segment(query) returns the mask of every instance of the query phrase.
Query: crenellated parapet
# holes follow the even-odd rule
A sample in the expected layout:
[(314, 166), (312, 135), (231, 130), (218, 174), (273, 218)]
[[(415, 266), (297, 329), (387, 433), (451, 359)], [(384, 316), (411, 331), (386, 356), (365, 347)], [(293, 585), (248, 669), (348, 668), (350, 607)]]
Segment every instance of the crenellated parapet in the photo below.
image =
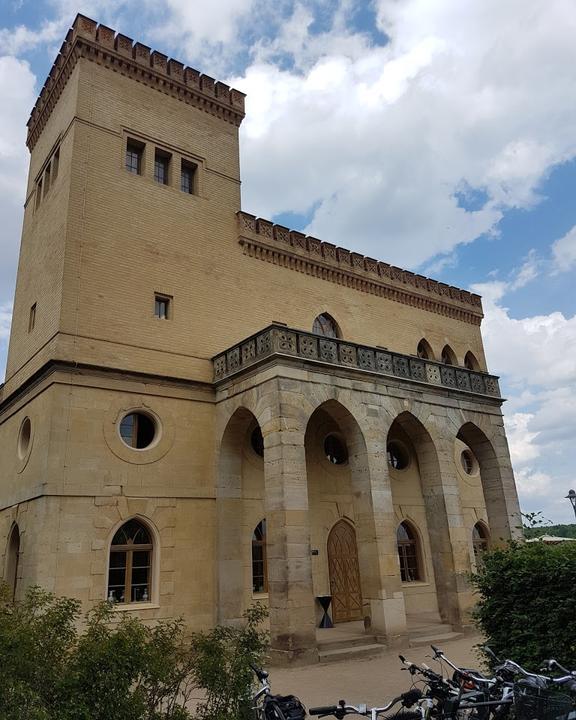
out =
[(239, 241), (247, 255), (368, 293), (377, 295), (405, 304), (473, 324), (479, 325), (483, 316), (481, 299), (478, 295), (394, 266), (304, 234), (241, 211), (238, 214)]
[(182, 63), (129, 38), (91, 19), (79, 14), (67, 34), (56, 59), (40, 93), (27, 124), (28, 128), (27, 145), (32, 150), (79, 58), (84, 57), (102, 64), (220, 118), (237, 126), (241, 124), (244, 114), (244, 104), (245, 94), (194, 69), (186, 67)]

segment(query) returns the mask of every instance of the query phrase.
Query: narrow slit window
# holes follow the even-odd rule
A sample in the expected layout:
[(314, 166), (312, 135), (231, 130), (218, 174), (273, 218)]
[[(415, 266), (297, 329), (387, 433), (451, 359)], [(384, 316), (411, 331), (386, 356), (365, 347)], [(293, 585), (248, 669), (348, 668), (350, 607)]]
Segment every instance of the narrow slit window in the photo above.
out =
[(55, 151), (52, 163), (52, 185), (55, 182), (58, 175), (59, 169), (59, 162), (60, 152), (59, 148)]
[(35, 326), (36, 318), (36, 314), (37, 304), (35, 303), (31, 306), (29, 314), (29, 320), (28, 331), (29, 333), (33, 331)]
[(154, 178), (157, 183), (165, 185), (169, 185), (169, 177), (170, 155), (156, 149), (155, 155), (154, 174)]
[(266, 520), (264, 519), (258, 524), (254, 530), (252, 540), (252, 567), (253, 593), (264, 593), (268, 591), (266, 541)]
[(154, 313), (156, 318), (163, 320), (169, 320), (171, 315), (171, 298), (167, 296), (155, 295), (155, 308)]
[(184, 160), (182, 160), (181, 169), (181, 182), (180, 187), (182, 192), (189, 194), (195, 194), (195, 187), (197, 172), (197, 166), (194, 164)]
[(48, 193), (50, 188), (51, 180), (51, 163), (48, 163), (44, 175), (44, 196), (45, 198)]
[(141, 175), (142, 173), (142, 168), (143, 152), (144, 146), (140, 143), (135, 142), (137, 141), (128, 140), (126, 148), (125, 167), (131, 173)]
[(35, 208), (38, 209), (41, 203), (42, 197), (43, 185), (42, 180), (39, 180), (36, 187), (36, 191)]

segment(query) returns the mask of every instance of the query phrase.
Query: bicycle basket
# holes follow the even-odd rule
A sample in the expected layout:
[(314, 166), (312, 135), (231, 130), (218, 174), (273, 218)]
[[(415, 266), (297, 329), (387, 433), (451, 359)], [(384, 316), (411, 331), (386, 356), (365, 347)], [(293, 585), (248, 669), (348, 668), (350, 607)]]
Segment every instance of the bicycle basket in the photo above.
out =
[(274, 695), (269, 697), (265, 705), (264, 712), (266, 720), (305, 720), (306, 716), (306, 709), (299, 699), (293, 695), (283, 696)]
[(575, 717), (575, 705), (570, 696), (560, 693), (517, 684), (514, 691), (514, 703), (517, 720), (570, 720)]

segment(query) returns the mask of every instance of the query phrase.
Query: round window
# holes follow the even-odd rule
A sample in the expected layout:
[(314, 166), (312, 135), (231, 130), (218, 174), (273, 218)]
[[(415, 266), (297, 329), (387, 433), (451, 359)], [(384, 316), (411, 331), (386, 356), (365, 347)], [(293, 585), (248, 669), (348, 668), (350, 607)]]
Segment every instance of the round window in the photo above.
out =
[(396, 470), (401, 470), (406, 468), (409, 463), (409, 455), (405, 448), (397, 442), (389, 442), (387, 448), (387, 456), (389, 465)]
[(129, 447), (140, 450), (150, 447), (156, 438), (157, 434), (157, 424), (151, 416), (142, 412), (132, 412), (124, 416), (120, 423), (119, 430), (122, 441)]
[(461, 456), (461, 464), (466, 474), (471, 475), (475, 473), (476, 467), (476, 462), (473, 453), (467, 449), (462, 451)]
[(262, 433), (260, 427), (256, 426), (251, 434), (251, 446), (254, 452), (260, 457), (264, 457), (264, 443)]
[(21, 424), (18, 439), (18, 456), (23, 460), (26, 456), (30, 447), (31, 437), (31, 422), (29, 417), (25, 417)]
[(330, 463), (337, 465), (341, 465), (346, 463), (348, 459), (348, 454), (346, 446), (342, 440), (336, 435), (330, 434), (325, 438), (324, 445), (324, 450), (326, 457)]

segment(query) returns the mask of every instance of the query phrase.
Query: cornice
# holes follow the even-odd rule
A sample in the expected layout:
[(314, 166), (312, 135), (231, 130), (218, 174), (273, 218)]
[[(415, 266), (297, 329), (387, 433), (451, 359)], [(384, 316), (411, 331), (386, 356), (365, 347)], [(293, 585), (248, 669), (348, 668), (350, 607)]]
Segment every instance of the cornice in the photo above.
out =
[(31, 151), (35, 145), (79, 58), (85, 58), (103, 65), (217, 117), (238, 127), (244, 117), (244, 94), (222, 83), (156, 51), (119, 33), (84, 16), (78, 15), (67, 35), (28, 120), (27, 145)]
[(480, 325), (483, 315), (480, 296), (460, 289), (390, 265), (289, 229), (241, 211), (237, 213), (238, 220), (239, 242), (248, 256), (278, 265), (331, 282), (397, 302), (475, 325)]

